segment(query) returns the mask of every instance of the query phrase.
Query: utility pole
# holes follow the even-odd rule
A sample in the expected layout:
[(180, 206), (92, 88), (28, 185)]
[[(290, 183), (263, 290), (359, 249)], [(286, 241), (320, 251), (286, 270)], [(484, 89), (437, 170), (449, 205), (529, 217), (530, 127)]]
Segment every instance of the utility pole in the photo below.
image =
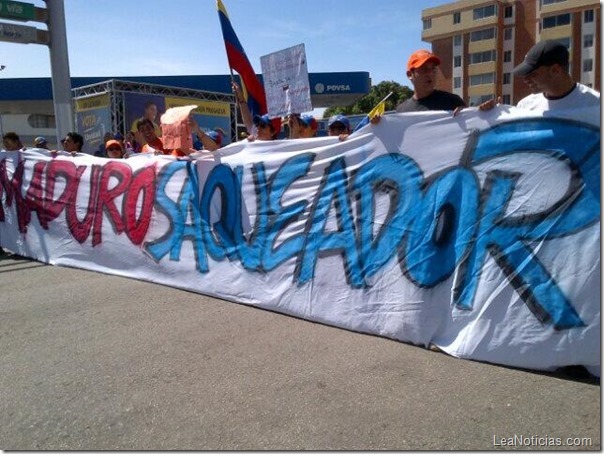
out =
[(73, 110), (71, 92), (71, 82), (69, 66), (65, 20), (64, 4), (64, 0), (45, 0), (48, 12), (48, 23), (49, 41), (48, 45), (50, 54), (52, 85), (57, 137), (57, 144), (66, 133), (74, 130)]

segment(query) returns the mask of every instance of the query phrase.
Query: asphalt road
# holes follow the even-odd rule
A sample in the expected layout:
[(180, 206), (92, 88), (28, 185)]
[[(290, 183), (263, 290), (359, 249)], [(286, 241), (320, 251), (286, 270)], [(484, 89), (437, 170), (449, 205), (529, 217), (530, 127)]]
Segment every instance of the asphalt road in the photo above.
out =
[(516, 449), (600, 449), (600, 383), (576, 370), (546, 374), (463, 360), (398, 342), (313, 323), (275, 313), (154, 284), (74, 269), (50, 266), (14, 256), (0, 258), (0, 450), (472, 450), (509, 449), (508, 442), (516, 442)]

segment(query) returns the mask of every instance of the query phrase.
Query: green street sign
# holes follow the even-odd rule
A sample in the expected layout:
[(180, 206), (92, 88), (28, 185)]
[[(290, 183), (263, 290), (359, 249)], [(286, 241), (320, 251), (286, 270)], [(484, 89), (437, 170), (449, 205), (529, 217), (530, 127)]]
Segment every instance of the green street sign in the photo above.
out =
[(20, 21), (25, 21), (34, 20), (36, 17), (35, 6), (31, 4), (14, 1), (0, 0), (0, 17)]

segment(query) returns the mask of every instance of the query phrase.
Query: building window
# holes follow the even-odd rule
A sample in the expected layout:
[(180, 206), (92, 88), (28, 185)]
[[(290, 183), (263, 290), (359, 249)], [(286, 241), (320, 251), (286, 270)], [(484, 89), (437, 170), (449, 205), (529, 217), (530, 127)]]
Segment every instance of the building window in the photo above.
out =
[(541, 6), (545, 6), (553, 4), (558, 3), (566, 2), (568, 0), (541, 0)]
[(469, 105), (472, 106), (476, 106), (481, 104), (494, 98), (495, 97), (491, 94), (487, 94), (489, 95), (485, 95), (472, 97), (471, 96)]
[(461, 46), (461, 35), (455, 35), (453, 41), (453, 45), (456, 46)]
[(504, 51), (503, 57), (503, 61), (506, 62), (511, 62), (512, 60), (512, 51), (510, 50), (506, 51)]
[(470, 54), (470, 64), (478, 64), (486, 62), (495, 61), (496, 59), (496, 51), (494, 50), (489, 50), (491, 51), (487, 51), (475, 53)]
[(545, 29), (556, 27), (560, 26), (569, 25), (571, 17), (569, 13), (558, 15), (544, 18), (542, 22), (542, 28)]
[(506, 85), (511, 83), (511, 73), (503, 73), (503, 84)]
[(454, 56), (453, 61), (453, 66), (456, 67), (461, 67), (462, 63), (462, 60), (460, 55), (456, 55), (458, 56)]
[(589, 23), (594, 21), (594, 10), (585, 10), (584, 13), (584, 21), (585, 23)]
[(432, 23), (431, 18), (429, 19), (424, 19), (423, 22), (423, 30), (426, 30), (431, 28), (432, 27)]
[(454, 12), (453, 15), (453, 24), (459, 24), (461, 21), (461, 13), (459, 12)]
[(470, 36), (470, 41), (473, 42), (485, 40), (494, 39), (496, 34), (495, 32), (495, 28), (488, 28), (486, 29), (478, 30), (471, 33)]
[(453, 80), (453, 87), (454, 89), (458, 89), (461, 88), (461, 77), (454, 77)]
[(56, 129), (55, 115), (34, 114), (28, 115), (27, 121), (30, 127), (36, 129), (40, 128), (41, 129)]
[(513, 28), (511, 27), (509, 27), (504, 29), (504, 40), (511, 40), (513, 36)]
[(593, 47), (593, 34), (588, 34), (584, 36), (583, 45), (584, 48), (588, 48)]
[(483, 7), (474, 9), (473, 12), (473, 18), (474, 20), (478, 20), (486, 18), (495, 16), (496, 14), (496, 9), (495, 5), (490, 5)]
[(506, 6), (504, 9), (504, 18), (512, 18), (513, 16), (513, 6)]
[(487, 73), (474, 75), (470, 76), (469, 81), (469, 85), (472, 86), (490, 84), (494, 83), (494, 73), (490, 72), (492, 73)]
[(583, 63), (583, 71), (586, 72), (591, 72), (593, 69), (593, 59), (589, 58), (590, 59), (585, 59)]
[(509, 94), (504, 94), (502, 98), (503, 104), (510, 105), (511, 103), (511, 98)]

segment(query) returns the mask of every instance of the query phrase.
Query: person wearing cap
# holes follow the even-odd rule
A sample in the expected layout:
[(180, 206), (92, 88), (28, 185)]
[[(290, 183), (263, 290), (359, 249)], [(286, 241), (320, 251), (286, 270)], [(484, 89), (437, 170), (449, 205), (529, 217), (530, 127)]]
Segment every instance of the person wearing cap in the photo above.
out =
[(311, 115), (289, 115), (288, 122), (290, 134), (289, 135), (291, 139), (300, 138), (310, 138), (315, 137), (318, 129), (318, 124), (315, 118)]
[(336, 114), (331, 117), (328, 121), (328, 136), (338, 136), (341, 142), (347, 139), (351, 132), (349, 119), (344, 115), (340, 114)]
[(418, 50), (412, 54), (407, 63), (407, 76), (414, 86), (414, 93), (412, 97), (399, 104), (396, 109), (397, 112), (409, 112), (442, 110), (458, 112), (460, 108), (467, 107), (462, 98), (455, 94), (436, 89), (437, 72), (440, 61), (439, 57), (427, 50)]
[[(253, 123), (257, 131), (256, 135), (248, 135), (248, 141), (261, 140), (275, 140), (280, 132), (280, 126), (281, 122), (280, 118), (276, 118), (271, 120), (268, 114), (262, 115), (255, 115), (253, 118)], [(279, 127), (274, 127), (276, 123)]]
[(600, 106), (600, 93), (582, 84), (575, 82), (569, 72), (569, 53), (567, 48), (560, 42), (553, 40), (544, 40), (534, 45), (525, 56), (524, 61), (514, 68), (513, 72), (515, 76), (523, 77), (524, 82), (528, 85), (532, 93), (518, 102), (517, 106), (523, 108), (531, 110), (544, 110), (562, 109), (592, 106)]
[(257, 114), (253, 116), (245, 99), (242, 91), (238, 84), (234, 81), (231, 80), (232, 90), (235, 95), (240, 112), (248, 134), (246, 139), (249, 141), (262, 140), (274, 140), (278, 138), (278, 135), (281, 131), (281, 118), (275, 118), (271, 119), (267, 114), (259, 115)]
[[(219, 131), (213, 130), (208, 132), (204, 132), (195, 122), (193, 125), (193, 138), (194, 136), (193, 147), (197, 150), (214, 151), (218, 149), (222, 146), (222, 136)], [(197, 128), (194, 126), (197, 125)]]
[(45, 137), (39, 136), (34, 139), (34, 148), (48, 149), (48, 143)]
[(318, 123), (315, 118), (311, 115), (302, 115), (299, 120), (300, 120), (299, 134), (301, 138), (311, 138), (316, 136), (318, 128)]
[(116, 159), (120, 159), (124, 157), (124, 150), (119, 140), (112, 139), (105, 142), (105, 147), (106, 153), (108, 158)]

